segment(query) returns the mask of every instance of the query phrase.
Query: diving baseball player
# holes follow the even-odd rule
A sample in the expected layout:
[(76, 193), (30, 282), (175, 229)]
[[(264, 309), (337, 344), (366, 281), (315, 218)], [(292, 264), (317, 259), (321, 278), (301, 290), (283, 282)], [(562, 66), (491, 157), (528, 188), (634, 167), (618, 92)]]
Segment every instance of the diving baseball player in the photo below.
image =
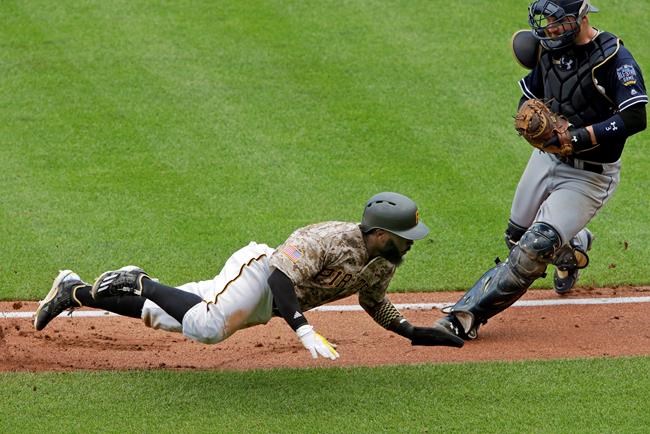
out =
[[(553, 114), (545, 119), (537, 117), (530, 130), (545, 130), (548, 125), (539, 124), (554, 119), (568, 119), (568, 129), (555, 127), (554, 134), (534, 150), (517, 186), (505, 235), (510, 256), (484, 274), (438, 322), (465, 339), (476, 339), (479, 326), (511, 305), (520, 298), (537, 278), (544, 276), (548, 264), (555, 264), (554, 285), (556, 292), (563, 294), (571, 290), (578, 277), (578, 270), (587, 266), (593, 236), (586, 226), (609, 200), (619, 184), (620, 157), (627, 139), (646, 128), (646, 105), (648, 100), (641, 71), (636, 61), (620, 39), (612, 34), (590, 26), (588, 13), (598, 11), (588, 0), (538, 0), (529, 5), (529, 21), (532, 31), (518, 31), (513, 38), (513, 50), (518, 61), (531, 70), (519, 83), (523, 96), (518, 104), (523, 108), (527, 99), (541, 99)], [(516, 125), (525, 123), (529, 114), (517, 114)], [(519, 125), (520, 133), (528, 130)], [(526, 137), (532, 144), (535, 137)]]
[(274, 316), (281, 316), (296, 333), (298, 338), (315, 359), (319, 356), (334, 360), (340, 356), (335, 348), (309, 324), (303, 312), (312, 308), (357, 293), (360, 305), (381, 326), (411, 340), (413, 345), (440, 345), (461, 347), (464, 341), (441, 326), (417, 327), (410, 324), (387, 298), (386, 291), (397, 267), (414, 242), (426, 236), (429, 230), (419, 218), (417, 206), (411, 199), (398, 193), (384, 192), (374, 196), (366, 203), (361, 223), (325, 222), (297, 229), (277, 250), (254, 242), (232, 254), (218, 275), (211, 280), (187, 283), (177, 288), (167, 286), (151, 279), (141, 268), (130, 266), (103, 273), (91, 286), (70, 270), (62, 271), (54, 281), (52, 288), (38, 308), (34, 323), (36, 329), (41, 330), (54, 318), (66, 309), (87, 306), (141, 319), (147, 327), (182, 333), (189, 338), (208, 344), (219, 343), (239, 330), (267, 322)]

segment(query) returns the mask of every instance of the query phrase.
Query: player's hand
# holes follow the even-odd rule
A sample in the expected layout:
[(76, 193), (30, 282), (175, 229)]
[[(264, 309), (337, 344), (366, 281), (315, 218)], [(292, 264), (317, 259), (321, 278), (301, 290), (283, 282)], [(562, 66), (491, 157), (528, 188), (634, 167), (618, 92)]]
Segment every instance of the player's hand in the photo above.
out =
[(412, 345), (417, 346), (440, 346), (463, 347), (464, 343), (463, 339), (440, 325), (434, 323), (434, 327), (413, 327), (411, 338)]
[(335, 360), (340, 356), (332, 344), (331, 344), (322, 336), (314, 331), (313, 327), (307, 324), (300, 327), (296, 330), (296, 333), (300, 339), (305, 348), (310, 351), (311, 355), (315, 360), (319, 356)]

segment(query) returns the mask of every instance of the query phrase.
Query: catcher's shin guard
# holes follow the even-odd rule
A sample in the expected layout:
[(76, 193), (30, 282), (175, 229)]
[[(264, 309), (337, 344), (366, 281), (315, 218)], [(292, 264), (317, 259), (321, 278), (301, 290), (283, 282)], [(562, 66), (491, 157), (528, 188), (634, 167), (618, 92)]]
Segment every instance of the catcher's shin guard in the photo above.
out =
[(462, 297), (448, 312), (454, 315), (463, 328), (468, 337), (491, 317), (506, 309), (522, 296), (534, 279), (525, 279), (518, 276), (507, 261), (498, 264), (483, 275)]
[(512, 249), (507, 260), (498, 264), (484, 274), (462, 297), (449, 311), (463, 327), (465, 333), (468, 337), (490, 318), (509, 307), (525, 293), (530, 285), (538, 278), (544, 275), (547, 266), (560, 244), (560, 238), (556, 231), (548, 225), (541, 223), (535, 223)]

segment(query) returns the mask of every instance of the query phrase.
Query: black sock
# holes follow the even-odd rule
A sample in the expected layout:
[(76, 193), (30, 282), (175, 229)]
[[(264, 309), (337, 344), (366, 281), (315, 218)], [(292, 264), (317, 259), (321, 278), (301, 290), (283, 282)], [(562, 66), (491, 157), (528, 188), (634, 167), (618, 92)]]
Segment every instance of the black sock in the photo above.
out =
[(96, 300), (91, 296), (91, 286), (85, 286), (75, 289), (73, 301), (78, 300), (84, 306), (101, 309), (124, 316), (135, 318), (141, 318), (143, 305), (146, 299), (143, 297), (119, 296), (103, 298)]
[(195, 294), (187, 292), (177, 288), (164, 285), (149, 279), (143, 279), (142, 286), (142, 296), (154, 302), (167, 313), (177, 320), (181, 325), (184, 316), (186, 312), (197, 304), (203, 302), (202, 298)]

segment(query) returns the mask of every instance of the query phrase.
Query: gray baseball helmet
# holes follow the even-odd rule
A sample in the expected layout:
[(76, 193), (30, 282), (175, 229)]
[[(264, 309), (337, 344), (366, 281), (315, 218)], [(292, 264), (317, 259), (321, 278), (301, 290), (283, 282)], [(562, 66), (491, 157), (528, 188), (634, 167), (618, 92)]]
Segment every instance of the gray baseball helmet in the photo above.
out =
[(370, 198), (366, 204), (360, 226), (361, 230), (365, 233), (373, 229), (382, 229), (388, 231), (408, 240), (418, 240), (424, 238), (429, 232), (428, 228), (419, 218), (419, 213), (415, 202), (409, 198), (401, 194), (392, 192), (383, 192), (377, 194)]

